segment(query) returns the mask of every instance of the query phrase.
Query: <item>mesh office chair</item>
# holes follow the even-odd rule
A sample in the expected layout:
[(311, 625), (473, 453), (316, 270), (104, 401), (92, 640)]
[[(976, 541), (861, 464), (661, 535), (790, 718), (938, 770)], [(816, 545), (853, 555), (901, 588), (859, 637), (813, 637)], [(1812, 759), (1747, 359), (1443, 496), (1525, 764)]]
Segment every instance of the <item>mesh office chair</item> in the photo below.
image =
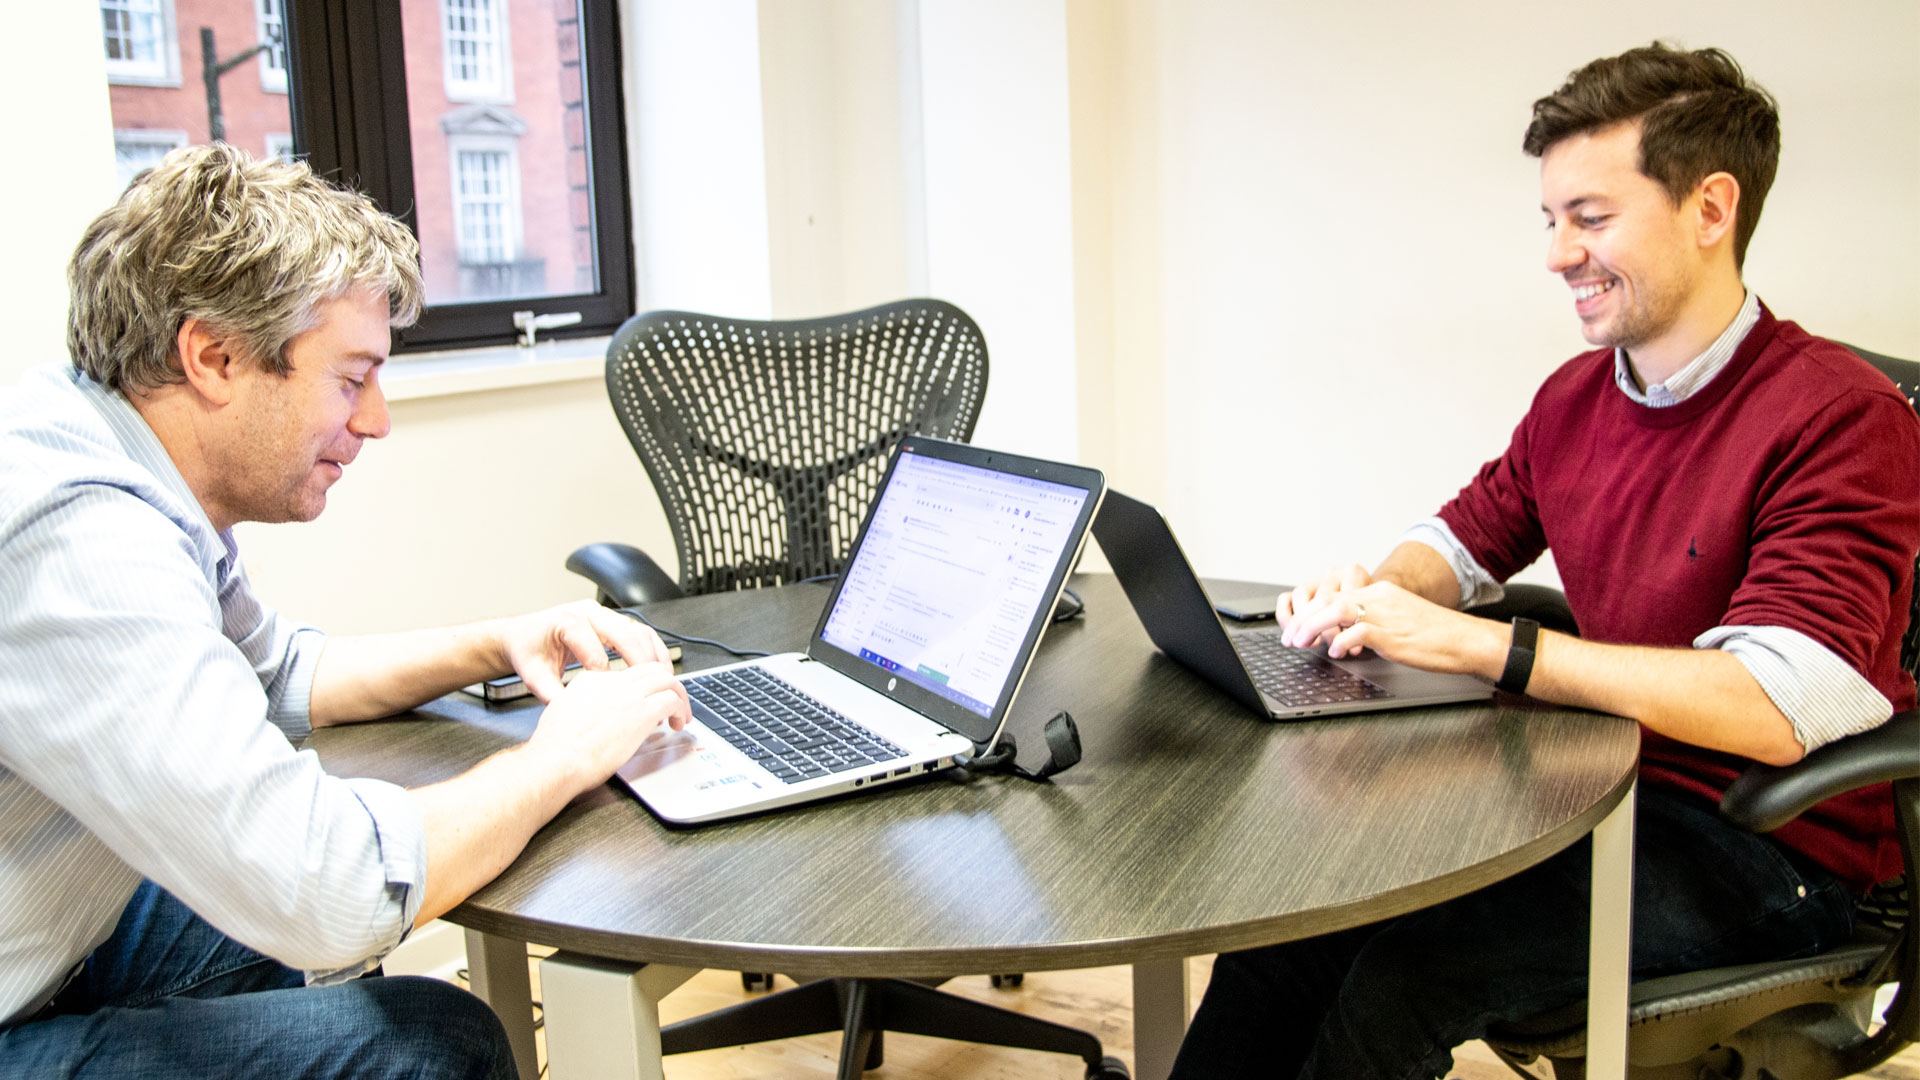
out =
[(566, 567), (593, 580), (603, 603), (632, 607), (652, 600), (793, 582), (839, 572), (895, 445), (909, 433), (965, 441), (972, 435), (985, 394), (988, 371), (986, 344), (975, 323), (960, 309), (938, 300), (907, 300), (837, 316), (801, 321), (759, 322), (672, 311), (644, 313), (621, 326), (609, 347), (606, 381), (613, 408), (662, 501), (679, 555), (679, 579), (670, 578), (651, 557), (630, 545), (603, 543), (583, 547), (569, 556)]
[[(1855, 941), (1815, 957), (1695, 972), (1638, 982), (1630, 990), (1628, 1075), (1637, 1080), (1834, 1080), (1875, 1067), (1920, 1037), (1920, 943), (1913, 925), (1913, 888), (1920, 849), (1920, 710), (1909, 710), (1876, 729), (1818, 749), (1797, 764), (1779, 769), (1756, 764), (1736, 780), (1719, 803), (1722, 815), (1755, 833), (1775, 830), (1820, 801), (1855, 788), (1891, 781), (1905, 875), (1876, 889), (1859, 904)], [(1528, 1077), (1544, 1058), (1556, 1080), (1577, 1080), (1585, 1075), (1585, 1002), (1490, 1032), (1485, 1040), (1516, 1072)], [(1920, 364), (1854, 349), (1891, 379), (1914, 405), (1920, 390)], [(1900, 660), (1910, 675), (1920, 664), (1920, 589), (1916, 592)], [(1538, 619), (1559, 594), (1533, 586), (1506, 603)], [(1892, 983), (1900, 986), (1879, 1030), (1870, 1029), (1875, 997)], [(1560, 614), (1544, 617), (1572, 625), (1563, 597), (1559, 597)], [(1487, 607), (1475, 614), (1506, 614)]]
[[(577, 549), (565, 565), (593, 581), (601, 603), (623, 608), (688, 595), (790, 583), (840, 572), (894, 447), (909, 433), (966, 441), (971, 436), (985, 395), (989, 357), (979, 328), (963, 311), (942, 301), (919, 298), (809, 321), (760, 322), (673, 311), (648, 312), (624, 323), (610, 345), (605, 377), (612, 403), (665, 508), (680, 559), (677, 581), (644, 552), (627, 544), (599, 543)], [(940, 992), (937, 980), (824, 979), (663, 1028), (662, 1052), (671, 1054), (842, 1030), (839, 1076), (849, 1079), (883, 1064), (883, 1030), (1080, 1055), (1095, 1080), (1125, 1080), (1129, 1071), (1089, 1033)], [(748, 989), (771, 988), (771, 975), (745, 973)], [(1020, 975), (998, 974), (995, 986), (1018, 985)]]

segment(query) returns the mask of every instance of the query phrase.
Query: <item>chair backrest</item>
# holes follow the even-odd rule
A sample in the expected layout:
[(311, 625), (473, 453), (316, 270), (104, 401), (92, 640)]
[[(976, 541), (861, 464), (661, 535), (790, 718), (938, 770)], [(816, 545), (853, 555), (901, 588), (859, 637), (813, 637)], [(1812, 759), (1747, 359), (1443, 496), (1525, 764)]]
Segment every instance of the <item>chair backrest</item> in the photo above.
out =
[(984, 398), (988, 372), (987, 348), (978, 327), (963, 311), (942, 301), (916, 298), (826, 318), (794, 321), (750, 321), (677, 311), (654, 311), (634, 317), (618, 330), (609, 348), (605, 377), (611, 401), (664, 506), (678, 551), (680, 586), (691, 594), (786, 583), (839, 572), (895, 445), (909, 433), (966, 441), (972, 434)]
[[(1908, 404), (1920, 414), (1920, 363), (1894, 358), (1849, 345), (1849, 349), (1881, 371), (1907, 399)], [(1920, 674), (1920, 562), (1916, 562), (1916, 586), (1913, 593), (1908, 626), (1902, 640), (1901, 664), (1909, 674)]]

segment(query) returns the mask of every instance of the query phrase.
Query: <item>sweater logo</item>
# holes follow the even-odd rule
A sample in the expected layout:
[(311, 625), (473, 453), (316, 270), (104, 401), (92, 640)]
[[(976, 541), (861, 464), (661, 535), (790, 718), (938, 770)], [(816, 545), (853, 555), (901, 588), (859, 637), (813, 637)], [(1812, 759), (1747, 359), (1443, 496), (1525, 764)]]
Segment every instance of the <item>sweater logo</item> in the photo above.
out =
[(1687, 554), (1690, 559), (1696, 559), (1700, 556), (1695, 545), (1695, 538), (1691, 537)]

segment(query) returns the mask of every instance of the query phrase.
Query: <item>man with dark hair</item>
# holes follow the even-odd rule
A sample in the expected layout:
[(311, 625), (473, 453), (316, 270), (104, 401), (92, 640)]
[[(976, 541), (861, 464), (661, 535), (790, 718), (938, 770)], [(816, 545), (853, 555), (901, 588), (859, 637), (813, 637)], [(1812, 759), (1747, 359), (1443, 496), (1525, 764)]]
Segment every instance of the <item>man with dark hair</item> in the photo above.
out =
[[(590, 602), (444, 630), (334, 639), (280, 617), (253, 595), (231, 533), (237, 521), (311, 521), (365, 442), (389, 432), (379, 377), (395, 326), (412, 322), (421, 300), (417, 242), (402, 224), (297, 164), (257, 160), (218, 144), (174, 150), (88, 227), (70, 266), (69, 360), (36, 370), (0, 398), (0, 778), (0, 1077), (505, 1078), (516, 1071), (499, 1019), (465, 990), (424, 978), (362, 978), (413, 929), (449, 910), (511, 863), (534, 832), (578, 794), (603, 783), (660, 724), (684, 725), (690, 708), (657, 635)], [(417, 789), (331, 776), (294, 744), (314, 728), (387, 716), (511, 669), (547, 704), (530, 739), (453, 778)], [(590, 670), (563, 689), (563, 666), (574, 657)], [(606, 671), (609, 645), (630, 665)]]
[[(1748, 763), (1788, 764), (1820, 745), (1872, 727), (1916, 703), (1915, 683), (1898, 665), (1920, 542), (1920, 423), (1888, 381), (1846, 349), (1774, 317), (1742, 283), (1740, 265), (1779, 155), (1774, 102), (1722, 51), (1683, 52), (1657, 44), (1586, 65), (1535, 106), (1524, 149), (1539, 158), (1551, 271), (1566, 279), (1589, 351), (1549, 376), (1509, 443), (1437, 516), (1415, 525), (1377, 570), (1342, 566), (1279, 598), (1280, 618), (1290, 644), (1325, 643), (1335, 657), (1366, 648), (1425, 669), (1479, 674), (1504, 689), (1639, 720), (1643, 735), (1636, 827), (1632, 978), (1804, 954), (1849, 937), (1853, 894), (1900, 872), (1886, 786), (1829, 800), (1768, 837), (1747, 833), (1718, 818), (1714, 802)], [(1589, 846), (1580, 844), (1508, 880), (1421, 912), (1307, 941), (1221, 956), (1175, 1069), (1176, 1077), (1442, 1077), (1454, 1047), (1501, 1023), (1577, 1002), (1586, 990)], [(1478, 619), (1459, 610), (1499, 599), (1503, 582), (1551, 547), (1582, 637)]]

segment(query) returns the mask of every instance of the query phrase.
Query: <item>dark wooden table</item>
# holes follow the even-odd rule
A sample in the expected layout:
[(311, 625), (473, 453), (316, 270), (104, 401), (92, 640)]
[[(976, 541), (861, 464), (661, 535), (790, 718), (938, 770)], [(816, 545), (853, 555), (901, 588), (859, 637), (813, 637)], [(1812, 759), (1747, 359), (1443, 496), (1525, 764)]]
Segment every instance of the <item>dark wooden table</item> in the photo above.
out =
[[(1185, 957), (1306, 937), (1424, 907), (1510, 875), (1582, 839), (1631, 794), (1639, 741), (1635, 724), (1616, 718), (1548, 708), (1519, 699), (1290, 724), (1264, 723), (1153, 649), (1112, 578), (1088, 574), (1074, 584), (1089, 606), (1085, 618), (1053, 627), (1042, 644), (1010, 723), (1025, 748), (1041, 748), (1037, 725), (1059, 708), (1072, 711), (1084, 739), (1084, 762), (1045, 785), (997, 775), (960, 784), (942, 776), (763, 817), (688, 830), (667, 829), (626, 792), (607, 786), (579, 799), (539, 834), (506, 873), (450, 914), (485, 956), (470, 959), (498, 1008), (525, 992), (508, 969), (486, 963), (535, 942), (616, 964), (596, 969), (626, 979), (640, 963), (662, 968), (643, 998), (674, 982), (673, 967), (912, 977), (1135, 964), (1137, 1000), (1136, 1075), (1162, 1076), (1186, 1017)], [(417, 785), (450, 776), (530, 733), (537, 706), (490, 706), (457, 694), (398, 721), (322, 730), (310, 742), (331, 771)], [(657, 624), (768, 651), (802, 646), (828, 593), (821, 585), (663, 602), (648, 609)], [(559, 1027), (600, 1033), (619, 1016), (560, 1026), (553, 979), (544, 967), (550, 1057)], [(689, 645), (684, 668), (725, 663), (724, 653)]]

